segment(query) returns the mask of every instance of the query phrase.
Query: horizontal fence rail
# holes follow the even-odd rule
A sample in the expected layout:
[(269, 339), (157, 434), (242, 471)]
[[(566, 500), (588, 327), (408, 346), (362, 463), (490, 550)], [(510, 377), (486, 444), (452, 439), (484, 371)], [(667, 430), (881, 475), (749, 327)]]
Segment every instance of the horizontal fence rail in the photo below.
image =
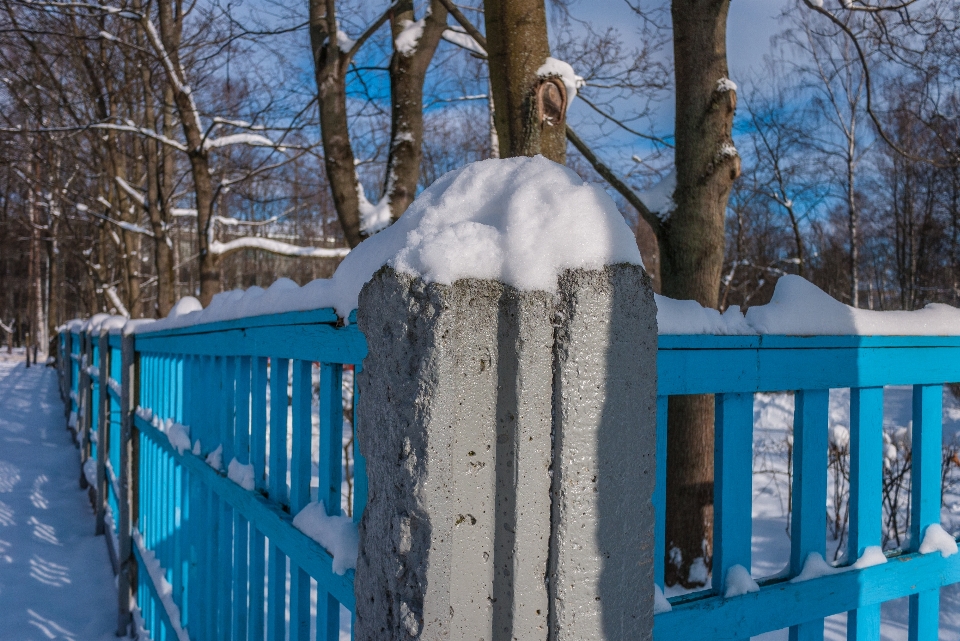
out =
[[(366, 498), (365, 466), (354, 440), (355, 375), (366, 353), (366, 341), (353, 322), (343, 326), (330, 309), (265, 316), (131, 336), (61, 332), (59, 367), (68, 424), (76, 433), (85, 470), (95, 467), (98, 519), (120, 576), (122, 629), (132, 595), (139, 621), (154, 639), (336, 639), (350, 636), (354, 602), (352, 569), (344, 572), (328, 549), (293, 525), (293, 518), (311, 504), (322, 503), (326, 517), (360, 519)], [(848, 611), (848, 639), (879, 640), (881, 603), (909, 596), (911, 641), (937, 639), (939, 588), (960, 581), (960, 555), (920, 554), (918, 548), (926, 527), (939, 523), (943, 384), (960, 380), (960, 337), (660, 336), (658, 356), (656, 535), (654, 558), (656, 583), (663, 588), (669, 397), (692, 394), (716, 395), (713, 578), (707, 589), (670, 599), (671, 609), (655, 615), (654, 639), (741, 639), (789, 627), (791, 639), (823, 639), (823, 618)], [(913, 464), (910, 547), (889, 555), (888, 563), (793, 582), (811, 553), (825, 554), (829, 390), (850, 387), (850, 559), (856, 559), (868, 547), (880, 545), (883, 387), (913, 385)], [(795, 393), (791, 556), (786, 573), (759, 580), (759, 591), (724, 598), (724, 581), (732, 567), (751, 568), (752, 540), (754, 394), (785, 391)]]

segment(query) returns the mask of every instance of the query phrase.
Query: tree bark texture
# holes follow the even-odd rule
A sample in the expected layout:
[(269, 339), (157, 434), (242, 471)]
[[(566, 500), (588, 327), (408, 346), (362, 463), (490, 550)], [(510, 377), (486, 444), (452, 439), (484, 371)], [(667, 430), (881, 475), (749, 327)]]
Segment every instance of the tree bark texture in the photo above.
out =
[(356, 247), (361, 241), (358, 188), (354, 154), (351, 144), (348, 124), (346, 100), (346, 74), (348, 63), (338, 45), (335, 0), (309, 0), (310, 34), (318, 96), (321, 132), (325, 166), (335, 206), (345, 238), (350, 247)]
[[(705, 307), (717, 308), (724, 247), (724, 217), (731, 186), (740, 173), (740, 160), (732, 143), (731, 133), (737, 95), (717, 83), (728, 75), (726, 55), (726, 21), (730, 0), (672, 0), (676, 89), (676, 151), (677, 187), (674, 196), (676, 207), (659, 234), (661, 287), (664, 295), (674, 298), (695, 300)], [(666, 578), (667, 584), (700, 585), (689, 576), (692, 562), (701, 557), (709, 570), (712, 556), (713, 448), (714, 404), (711, 396), (674, 397), (669, 400), (666, 545), (667, 551)]]
[[(415, 198), (422, 158), (423, 118), (423, 89), (427, 71), (446, 26), (448, 9), (438, 0), (431, 0), (429, 13), (425, 16), (422, 34), (413, 51), (406, 53), (394, 50), (390, 65), (391, 97), (392, 108), (390, 145), (384, 189), (390, 208), (392, 220), (396, 221), (405, 211)], [(391, 28), (394, 41), (408, 23), (415, 20), (413, 0), (403, 0), (396, 5), (391, 18)]]
[(494, 116), (499, 143), (499, 152), (502, 157), (529, 156), (539, 154), (565, 165), (566, 138), (564, 113), (560, 120), (547, 124), (539, 116), (537, 105), (537, 90), (543, 80), (536, 73), (550, 55), (547, 33), (546, 14), (543, 0), (484, 0), (486, 33), (491, 89), (496, 108)]
[[(172, 241), (167, 233), (169, 220), (168, 203), (163, 183), (164, 175), (161, 168), (163, 160), (162, 154), (167, 151), (153, 138), (145, 138), (142, 143), (146, 178), (146, 191), (144, 205), (150, 224), (154, 242), (154, 259), (157, 276), (157, 299), (155, 313), (160, 319), (167, 315), (175, 303), (175, 285)], [(144, 117), (145, 125), (156, 132), (158, 123), (157, 117), (150, 94), (151, 76), (148, 65), (142, 64), (140, 69), (144, 101)]]
[[(394, 40), (415, 18), (413, 0), (402, 0), (394, 4), (360, 36), (348, 52), (343, 51), (338, 42), (335, 0), (309, 0), (310, 32), (317, 86), (325, 166), (335, 206), (346, 240), (351, 247), (358, 245), (366, 235), (361, 226), (360, 198), (363, 188), (357, 175), (349, 128), (346, 98), (346, 75), (352, 57), (365, 40), (389, 19)], [(426, 74), (446, 25), (447, 10), (440, 0), (431, 0), (429, 10), (423, 19), (423, 30), (412, 49), (401, 52), (395, 46), (390, 65), (391, 101), (391, 133), (382, 198), (386, 199), (393, 222), (401, 216), (415, 197), (420, 175), (423, 132), (423, 92)]]
[(209, 155), (203, 146), (204, 135), (201, 130), (198, 113), (183, 72), (179, 49), (182, 31), (183, 10), (179, 0), (163, 0), (158, 3), (160, 39), (163, 50), (161, 54), (169, 57), (169, 65), (164, 65), (167, 78), (179, 116), (188, 151), (197, 208), (197, 219), (198, 261), (200, 280), (200, 303), (205, 306), (209, 304), (215, 294), (220, 291), (220, 264), (217, 256), (210, 252), (215, 192), (210, 171)]

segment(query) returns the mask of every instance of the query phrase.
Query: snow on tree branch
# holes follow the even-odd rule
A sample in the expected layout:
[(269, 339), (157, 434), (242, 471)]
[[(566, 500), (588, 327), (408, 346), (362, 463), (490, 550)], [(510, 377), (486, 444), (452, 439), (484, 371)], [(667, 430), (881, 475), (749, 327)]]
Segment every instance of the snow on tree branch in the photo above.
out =
[(140, 192), (131, 186), (119, 176), (115, 176), (115, 180), (122, 190), (142, 206), (146, 206), (146, 199)]
[(454, 27), (447, 27), (444, 31), (441, 37), (448, 42), (468, 51), (483, 56), (487, 55), (486, 50), (471, 36), (465, 32)]
[(273, 147), (280, 151), (285, 149), (269, 138), (263, 135), (247, 133), (240, 133), (214, 138), (207, 138), (203, 144), (204, 150), (225, 147), (234, 145), (245, 144), (250, 146), (267, 147)]
[(210, 252), (215, 255), (221, 256), (245, 249), (258, 249), (279, 255), (297, 257), (320, 258), (341, 258), (349, 254), (350, 248), (322, 248), (306, 246), (298, 246), (270, 239), (258, 237), (243, 237), (224, 243), (213, 241), (210, 245)]
[(401, 21), (401, 31), (397, 36), (395, 40), (395, 46), (397, 51), (403, 56), (408, 57), (412, 55), (416, 50), (417, 45), (423, 33), (426, 19), (422, 18), (416, 21), (405, 20)]

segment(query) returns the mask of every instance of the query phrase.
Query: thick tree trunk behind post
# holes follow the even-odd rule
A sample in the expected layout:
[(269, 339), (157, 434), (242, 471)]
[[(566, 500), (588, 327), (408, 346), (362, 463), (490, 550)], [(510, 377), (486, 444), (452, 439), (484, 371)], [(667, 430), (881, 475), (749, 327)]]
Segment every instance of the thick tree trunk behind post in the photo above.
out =
[[(724, 219), (730, 188), (740, 172), (740, 160), (730, 138), (737, 94), (717, 83), (728, 75), (725, 42), (729, 0), (672, 0), (676, 86), (676, 152), (677, 187), (674, 196), (677, 207), (663, 227), (659, 238), (662, 293), (672, 298), (695, 300), (706, 307), (717, 308), (724, 247)], [(674, 397), (669, 401), (666, 546), (667, 550), (666, 583), (701, 584), (690, 580), (690, 565), (701, 557), (709, 570), (712, 558), (713, 481), (713, 430), (714, 408), (712, 396)], [(669, 562), (672, 556), (680, 563)]]
[[(425, 17), (422, 34), (412, 52), (394, 51), (390, 65), (392, 115), (391, 128), (391, 140), (384, 188), (390, 207), (392, 220), (397, 220), (405, 211), (415, 197), (422, 157), (423, 121), (423, 87), (427, 71), (443, 32), (446, 28), (447, 10), (439, 0), (431, 0), (429, 12)], [(391, 16), (392, 33), (395, 40), (407, 24), (415, 18), (412, 0), (401, 0)]]
[[(494, 117), (499, 143), (499, 152), (502, 157), (541, 155), (565, 165), (566, 140), (565, 135), (566, 91), (559, 79), (541, 79), (536, 73), (550, 55), (547, 33), (546, 14), (543, 0), (484, 0), (491, 89), (496, 107)], [(546, 94), (547, 109), (542, 109), (537, 98)], [(545, 91), (537, 91), (547, 84), (553, 85)], [(555, 99), (559, 94), (560, 104)]]

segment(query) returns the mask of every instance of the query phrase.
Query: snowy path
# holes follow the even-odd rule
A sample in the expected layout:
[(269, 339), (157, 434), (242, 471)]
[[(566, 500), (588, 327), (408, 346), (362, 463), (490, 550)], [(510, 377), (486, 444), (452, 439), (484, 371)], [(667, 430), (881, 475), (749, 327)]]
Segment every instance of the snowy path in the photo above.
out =
[(94, 517), (85, 493), (79, 489), (79, 456), (64, 425), (63, 406), (59, 398), (55, 370), (44, 367), (25, 369), (22, 361), (0, 361), (0, 641), (98, 641), (115, 640), (117, 592), (104, 538), (94, 536)]

